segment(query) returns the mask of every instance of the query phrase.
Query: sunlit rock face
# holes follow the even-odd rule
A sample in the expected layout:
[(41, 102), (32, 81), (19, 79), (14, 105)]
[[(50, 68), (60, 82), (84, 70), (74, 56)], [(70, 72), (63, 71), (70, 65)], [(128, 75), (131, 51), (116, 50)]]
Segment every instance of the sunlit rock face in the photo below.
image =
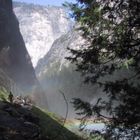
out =
[(78, 33), (73, 30), (70, 31), (66, 34), (62, 35), (61, 37), (56, 40), (55, 41), (52, 46), (48, 53), (43, 57), (45, 58), (40, 59), (36, 68), (36, 72), (38, 77), (40, 77), (47, 72), (50, 68), (55, 66), (56, 64), (57, 66), (57, 72), (59, 72), (63, 69), (62, 68), (64, 65), (68, 67), (70, 63), (66, 58), (67, 57), (71, 54), (70, 53), (67, 49), (67, 47), (74, 48), (79, 45), (81, 45), (81, 42), (82, 40)]
[(27, 49), (31, 57), (32, 62), (34, 67), (36, 66), (39, 59), (43, 58), (50, 49), (54, 41), (55, 40), (70, 30), (72, 25), (72, 22), (67, 18), (66, 9), (65, 9), (61, 7), (48, 7), (50, 6), (45, 7), (37, 5), (21, 3), (14, 3), (14, 9), (15, 13), (17, 16), (20, 23), (20, 29), (24, 39), (26, 46)]
[[(70, 51), (68, 51), (67, 47), (69, 47), (75, 49), (81, 48), (81, 45), (85, 42), (83, 38), (79, 35), (81, 34), (73, 29), (72, 30), (67, 33), (67, 34), (63, 35), (58, 39), (54, 42), (50, 50), (45, 56), (44, 58), (40, 60), (36, 68), (36, 74), (39, 80), (46, 92), (46, 95), (48, 99), (48, 103), (51, 111), (52, 111), (59, 114), (60, 115), (65, 116), (66, 110), (66, 106), (65, 101), (61, 93), (63, 92), (65, 94), (66, 98), (69, 103), (69, 111), (68, 118), (75, 117), (75, 113), (71, 103), (69, 102), (74, 98), (82, 98), (83, 100), (90, 101), (94, 96), (93, 92), (93, 88), (89, 85), (85, 85), (82, 81), (83, 81), (83, 79), (78, 72), (75, 71), (75, 65), (72, 64), (65, 58), (71, 55)], [(94, 92), (99, 89), (96, 87), (94, 87)]]

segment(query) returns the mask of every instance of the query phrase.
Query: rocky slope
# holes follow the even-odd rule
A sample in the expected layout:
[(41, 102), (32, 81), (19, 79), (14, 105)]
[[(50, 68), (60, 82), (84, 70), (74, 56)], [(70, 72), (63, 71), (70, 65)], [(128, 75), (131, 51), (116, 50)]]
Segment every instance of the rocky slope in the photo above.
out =
[(16, 14), (19, 21), (20, 25), (21, 32), (25, 41), (26, 46), (29, 53), (32, 59), (32, 60), (34, 67), (36, 66), (39, 59), (44, 57), (44, 56), (48, 51), (50, 49), (53, 42), (62, 35), (69, 31), (71, 29), (72, 23), (67, 17), (66, 9), (65, 9), (62, 7), (53, 7), (47, 6), (47, 7), (36, 5), (31, 4), (19, 3), (15, 2), (17, 3), (14, 3), (14, 8), (15, 14)]
[[(40, 60), (36, 68), (36, 73), (39, 80), (43, 87), (46, 91), (46, 95), (48, 99), (48, 103), (51, 110), (51, 111), (56, 112), (64, 116), (66, 112), (66, 107), (65, 102), (61, 94), (62, 91), (65, 95), (69, 103), (72, 99), (73, 98), (81, 98), (84, 100), (90, 101), (94, 97), (97, 90), (99, 91), (98, 87), (92, 87), (89, 85), (85, 85), (82, 78), (79, 73), (75, 71), (75, 65), (71, 64), (67, 59), (66, 61), (66, 57), (70, 56), (71, 54), (67, 49), (67, 47), (72, 48), (78, 49), (85, 42), (78, 32), (73, 29), (73, 30), (62, 36), (54, 42), (50, 50), (44, 58)], [(71, 104), (69, 104), (69, 117), (74, 117), (75, 113)], [(98, 97), (96, 94), (96, 98)]]
[(0, 101), (0, 132), (1, 130), (0, 140), (11, 140), (9, 139), (18, 140), (35, 140), (40, 140), (39, 136), (40, 134), (39, 122), (39, 118), (31, 113), (31, 111), (27, 109), (23, 108), (19, 105), (13, 105), (7, 102), (4, 102)]
[(70, 64), (70, 62), (66, 60), (66, 56), (67, 57), (72, 54), (68, 51), (67, 47), (72, 48), (76, 48), (74, 49), (81, 47), (81, 44), (84, 44), (84, 41), (80, 35), (80, 33), (79, 33), (73, 29), (67, 33), (63, 35), (55, 41), (51, 47), (50, 51), (45, 55), (43, 59), (40, 59), (38, 64), (35, 70), (36, 70), (36, 72), (38, 76), (41, 75), (46, 72), (48, 68), (49, 69), (52, 65), (56, 65), (56, 63), (60, 63), (59, 67), (58, 72), (61, 71), (61, 66), (66, 65), (64, 66), (69, 66)]
[(59, 117), (54, 114), (47, 112), (49, 111), (44, 111), (30, 104), (25, 104), (9, 103), (7, 99), (6, 93), (2, 93), (1, 89), (0, 92), (0, 140), (47, 140), (65, 140), (65, 139), (69, 140), (73, 139), (74, 140), (82, 140), (81, 138), (77, 136), (73, 133), (67, 129), (62, 125), (63, 119)]

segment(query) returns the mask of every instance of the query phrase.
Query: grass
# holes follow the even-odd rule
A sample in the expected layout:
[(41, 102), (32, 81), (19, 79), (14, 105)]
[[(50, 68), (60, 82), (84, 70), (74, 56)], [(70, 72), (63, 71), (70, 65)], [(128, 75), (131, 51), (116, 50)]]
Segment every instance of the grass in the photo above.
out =
[[(39, 125), (41, 129), (41, 132), (44, 137), (46, 137), (46, 139), (51, 140), (83, 140), (83, 138), (81, 138), (74, 133), (69, 130), (65, 127), (64, 128), (63, 123), (64, 119), (61, 117), (53, 113), (46, 110), (43, 110), (39, 108), (34, 106), (31, 111), (35, 116), (39, 117)], [(0, 89), (0, 101), (8, 101), (8, 95), (9, 95), (7, 91), (4, 89)]]
[(57, 116), (52, 113), (50, 113), (46, 111), (45, 112), (40, 109), (36, 107), (33, 107), (32, 112), (33, 110), (33, 113), (39, 117), (40, 121), (41, 131), (43, 135), (47, 137), (51, 140), (83, 140), (83, 139), (79, 137), (75, 134), (67, 129), (68, 128), (63, 127), (62, 122), (62, 120), (60, 121), (61, 118), (55, 117)]
[[(35, 116), (39, 117), (39, 127), (40, 125), (42, 135), (48, 140), (85, 140), (83, 139), (90, 140), (104, 140), (100, 137), (96, 138), (94, 137), (96, 136), (90, 137), (89, 138), (87, 133), (80, 133), (77, 128), (76, 128), (74, 124), (77, 122), (73, 121), (68, 121), (65, 123), (65, 127), (63, 126), (64, 118), (61, 117), (53, 113), (46, 110), (44, 110), (40, 108), (33, 106), (32, 110), (31, 111)], [(0, 101), (8, 101), (8, 92), (4, 89), (0, 89)], [(5, 113), (4, 111), (0, 110), (1, 113)]]
[(3, 88), (1, 88), (0, 91), (0, 101), (7, 101), (8, 99), (8, 92)]

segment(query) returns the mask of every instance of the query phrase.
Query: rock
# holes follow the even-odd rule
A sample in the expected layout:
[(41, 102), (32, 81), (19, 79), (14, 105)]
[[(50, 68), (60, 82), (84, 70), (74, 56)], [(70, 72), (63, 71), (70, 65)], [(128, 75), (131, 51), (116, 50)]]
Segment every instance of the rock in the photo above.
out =
[(4, 110), (12, 116), (15, 117), (20, 117), (21, 115), (13, 108), (9, 106), (10, 107), (5, 108)]
[(54, 41), (62, 35), (66, 33), (70, 30), (73, 23), (72, 22), (68, 17), (67, 14), (66, 9), (62, 7), (50, 6), (45, 6), (35, 5), (23, 3), (14, 2), (14, 10), (17, 17), (19, 21), (20, 25), (20, 29), (25, 41), (26, 47), (32, 59), (32, 64), (33, 62), (34, 68), (37, 64), (38, 60), (44, 57), (44, 56), (49, 50)]
[(7, 107), (8, 106), (6, 102), (0, 102), (0, 110), (1, 110)]
[(34, 115), (33, 115), (31, 111), (26, 109), (21, 106), (19, 106), (5, 102), (0, 101), (0, 136), (0, 140), (35, 140), (39, 140), (41, 135), (39, 123), (39, 118)]
[(39, 137), (40, 131), (39, 127), (36, 125), (30, 122), (24, 122), (24, 126), (21, 128), (24, 130), (21, 131), (21, 135), (26, 138), (35, 138)]
[(35, 75), (35, 72), (33, 67), (31, 61), (30, 57), (26, 49), (25, 44), (19, 29), (19, 23), (13, 11), (12, 0), (0, 0), (0, 20), (3, 22), (0, 22), (0, 55), (4, 50), (4, 58), (1, 58), (0, 56), (0, 61), (2, 61), (0, 64), (0, 66), (17, 84), (21, 89), (25, 90), (29, 89), (38, 84), (38, 81)]
[[(0, 81), (0, 86), (2, 86), (9, 90), (11, 90), (11, 85), (15, 87), (13, 88), (15, 94), (18, 94), (17, 90), (14, 89), (17, 88), (19, 92), (20, 90), (20, 94), (27, 93), (31, 93), (35, 90), (34, 89), (39, 91), (38, 95), (40, 98), (44, 98), (44, 92), (42, 88), (39, 83), (38, 79), (36, 77), (35, 71), (32, 64), (31, 59), (26, 48), (23, 38), (20, 32), (19, 25), (19, 23), (15, 14), (13, 10), (12, 1), (13, 0), (0, 0)], [(45, 96), (46, 101), (47, 103), (47, 100)], [(11, 82), (15, 84), (11, 84), (11, 83)], [(4, 85), (8, 84), (7, 85), (7, 86)]]
[(25, 115), (24, 114), (24, 118), (28, 121), (32, 122), (33, 123), (39, 124), (39, 118), (30, 113), (31, 114)]

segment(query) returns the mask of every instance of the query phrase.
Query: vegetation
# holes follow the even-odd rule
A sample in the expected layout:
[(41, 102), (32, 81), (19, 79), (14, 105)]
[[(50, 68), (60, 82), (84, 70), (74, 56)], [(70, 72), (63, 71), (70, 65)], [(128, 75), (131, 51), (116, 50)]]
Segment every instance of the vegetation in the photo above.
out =
[(5, 88), (1, 88), (0, 91), (0, 101), (7, 101), (8, 97), (8, 93)]
[(63, 119), (59, 117), (58, 117), (54, 114), (47, 111), (42, 111), (41, 109), (34, 107), (32, 110), (36, 116), (37, 115), (39, 117), (42, 134), (45, 135), (43, 136), (50, 139), (51, 140), (72, 140), (70, 139), (75, 140), (81, 140), (83, 139), (79, 137), (75, 134), (67, 129), (63, 126)]
[[(121, 138), (134, 139), (140, 136), (140, 85), (139, 81), (140, 79), (140, 30), (139, 31), (140, 23), (140, 0), (77, 0), (76, 4), (68, 3), (64, 4), (71, 9), (72, 13), (71, 15), (79, 24), (78, 30), (82, 31), (82, 35), (87, 41), (84, 45), (86, 47), (82, 47), (78, 50), (67, 48), (72, 52), (73, 56), (68, 58), (71, 62), (76, 64), (77, 68), (76, 70), (80, 72), (85, 78), (85, 83), (98, 84), (102, 88), (104, 93), (101, 98), (99, 98), (95, 104), (84, 102), (80, 99), (74, 99), (73, 102), (76, 110), (80, 110), (79, 115), (83, 115), (81, 119), (83, 125), (87, 119), (91, 117), (110, 120), (110, 122), (107, 126), (106, 133), (104, 136), (105, 139), (123, 139)], [(107, 96), (107, 99), (103, 98), (103, 97)]]
[[(11, 139), (11, 138), (15, 139), (19, 137), (22, 138), (23, 136), (21, 132), (18, 132), (18, 130), (19, 129), (22, 129), (22, 132), (26, 134), (28, 130), (26, 130), (24, 125), (23, 124), (24, 120), (26, 123), (28, 120), (29, 124), (33, 125), (29, 130), (28, 135), (33, 135), (32, 132), (29, 132), (33, 129), (37, 133), (39, 132), (34, 128), (39, 128), (40, 138), (37, 139), (40, 140), (64, 140), (72, 140), (70, 139), (77, 140), (82, 140), (82, 138), (81, 138), (74, 133), (70, 131), (65, 127), (64, 126), (64, 119), (61, 117), (60, 117), (53, 113), (46, 111), (48, 110), (43, 110), (37, 107), (33, 106), (29, 106), (28, 105), (29, 109), (25, 106), (15, 103), (11, 103), (7, 100), (8, 98), (8, 93), (5, 91), (0, 90), (0, 118), (3, 119), (3, 116), (6, 122), (0, 122), (0, 128), (3, 130), (1, 135), (0, 138), (4, 136), (3, 140), (4, 139), (5, 140), (5, 137), (7, 137), (7, 139)], [(22, 117), (22, 122), (21, 120), (20, 125), (18, 125), (19, 121), (19, 117), (21, 119)], [(16, 125), (17, 126), (20, 128), (17, 129)], [(16, 133), (11, 133), (11, 132), (15, 132)], [(29, 136), (28, 139), (30, 139)], [(7, 110), (5, 109), (8, 108)], [(13, 122), (11, 121), (14, 120)], [(4, 116), (5, 114), (5, 118)]]

